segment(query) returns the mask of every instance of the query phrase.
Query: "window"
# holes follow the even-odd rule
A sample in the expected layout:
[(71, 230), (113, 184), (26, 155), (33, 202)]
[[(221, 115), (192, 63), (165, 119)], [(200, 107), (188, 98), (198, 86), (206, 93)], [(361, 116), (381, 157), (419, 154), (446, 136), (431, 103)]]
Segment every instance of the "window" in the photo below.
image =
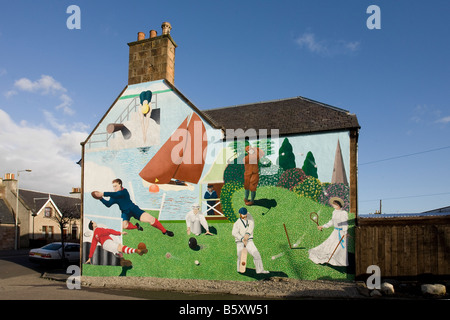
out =
[(59, 243), (52, 243), (47, 245), (43, 247), (42, 248), (42, 249), (49, 250), (56, 250), (60, 249), (62, 245)]
[(42, 234), (45, 239), (53, 239), (53, 231), (54, 227), (52, 226), (42, 226)]
[(52, 216), (52, 208), (48, 207), (46, 207), (44, 213), (44, 217), (49, 218)]
[(65, 251), (68, 252), (79, 252), (80, 250), (80, 245), (76, 244), (68, 244), (67, 246), (66, 244)]
[(72, 226), (71, 238), (73, 239), (77, 239), (78, 231), (78, 227), (75, 225)]

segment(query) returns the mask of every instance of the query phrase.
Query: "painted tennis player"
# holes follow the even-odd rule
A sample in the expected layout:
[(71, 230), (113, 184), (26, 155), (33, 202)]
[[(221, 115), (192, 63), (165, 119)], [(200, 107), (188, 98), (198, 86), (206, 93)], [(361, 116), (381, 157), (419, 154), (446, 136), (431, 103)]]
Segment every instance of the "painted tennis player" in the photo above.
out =
[(333, 211), (331, 220), (325, 224), (317, 227), (320, 230), (333, 226), (334, 230), (324, 242), (318, 246), (309, 250), (309, 257), (314, 263), (319, 264), (328, 263), (335, 266), (348, 266), (347, 236), (348, 224), (348, 213), (342, 209), (344, 205), (344, 201), (337, 197), (332, 197), (329, 202), (335, 210)]
[[(123, 222), (123, 229), (129, 229), (127, 230), (137, 229), (142, 230), (137, 222), (135, 226), (129, 221), (133, 217), (137, 220), (148, 223), (152, 226), (158, 229), (165, 235), (173, 237), (173, 232), (165, 229), (158, 219), (143, 210), (131, 201), (130, 196), (126, 188), (122, 188), (122, 179), (114, 179), (112, 182), (114, 192), (105, 192), (95, 191), (91, 193), (93, 197), (100, 200), (106, 207), (110, 207), (114, 204), (118, 205), (122, 213), (121, 215)], [(104, 199), (103, 197), (109, 197), (109, 200)]]

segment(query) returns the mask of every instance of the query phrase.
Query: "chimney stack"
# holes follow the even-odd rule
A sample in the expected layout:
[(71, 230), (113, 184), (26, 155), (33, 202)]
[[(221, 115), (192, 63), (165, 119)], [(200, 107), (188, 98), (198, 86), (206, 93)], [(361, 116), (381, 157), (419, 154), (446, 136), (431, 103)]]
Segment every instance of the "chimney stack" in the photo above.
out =
[(137, 41), (128, 43), (129, 49), (129, 62), (128, 83), (129, 85), (151, 81), (164, 79), (173, 84), (174, 80), (175, 54), (175, 49), (177, 46), (170, 34), (172, 28), (169, 22), (163, 22), (161, 26), (162, 30), (162, 35), (158, 36), (156, 30), (151, 30), (149, 38), (146, 39), (144, 32), (139, 32)]

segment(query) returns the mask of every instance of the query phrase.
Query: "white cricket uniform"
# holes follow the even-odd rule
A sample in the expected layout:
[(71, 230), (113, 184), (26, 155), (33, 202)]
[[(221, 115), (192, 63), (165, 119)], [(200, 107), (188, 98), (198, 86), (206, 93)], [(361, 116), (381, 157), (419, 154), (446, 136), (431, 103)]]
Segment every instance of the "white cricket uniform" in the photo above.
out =
[(244, 220), (240, 218), (234, 223), (232, 231), (232, 235), (235, 237), (235, 241), (237, 246), (237, 269), (239, 273), (240, 260), (241, 252), (244, 247), (243, 239), (246, 234), (250, 235), (249, 236), (246, 248), (249, 254), (252, 255), (257, 274), (258, 273), (262, 273), (264, 270), (261, 256), (253, 241), (254, 220), (251, 214), (247, 213), (247, 218), (248, 219)]
[(185, 218), (187, 227), (189, 228), (192, 233), (196, 235), (200, 235), (202, 231), (201, 230), (201, 225), (207, 232), (209, 229), (208, 224), (206, 220), (204, 215), (199, 212), (196, 215), (192, 210), (190, 211), (189, 211)]

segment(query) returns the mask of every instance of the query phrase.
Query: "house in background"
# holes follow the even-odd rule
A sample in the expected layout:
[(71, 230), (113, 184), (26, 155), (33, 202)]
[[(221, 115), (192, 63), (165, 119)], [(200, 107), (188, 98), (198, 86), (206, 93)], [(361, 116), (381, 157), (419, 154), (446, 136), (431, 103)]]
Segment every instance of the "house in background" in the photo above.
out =
[(15, 212), (18, 204), (18, 248), (23, 248), (40, 246), (47, 243), (61, 240), (61, 233), (60, 222), (63, 216), (66, 222), (63, 229), (64, 239), (74, 241), (79, 240), (81, 231), (80, 224), (80, 209), (81, 205), (80, 192), (79, 188), (73, 188), (72, 192), (72, 196), (65, 196), (41, 192), (22, 189), (19, 190), (19, 199), (17, 199), (17, 181), (14, 177), (14, 174), (6, 174), (4, 179), (0, 179), (0, 250), (15, 249)]

